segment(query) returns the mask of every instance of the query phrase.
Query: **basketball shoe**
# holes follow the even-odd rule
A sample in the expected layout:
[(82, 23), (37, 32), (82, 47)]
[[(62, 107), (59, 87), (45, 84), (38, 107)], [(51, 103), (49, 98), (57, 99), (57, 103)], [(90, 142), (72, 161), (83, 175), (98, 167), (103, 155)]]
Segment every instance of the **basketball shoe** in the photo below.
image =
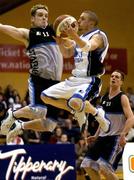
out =
[(110, 127), (110, 121), (106, 118), (104, 110), (101, 108), (97, 108), (97, 114), (94, 116), (95, 118), (98, 122), (101, 128), (105, 133), (109, 131)]
[(8, 132), (10, 128), (15, 121), (16, 120), (13, 116), (13, 113), (11, 107), (7, 112), (5, 118), (2, 120), (1, 125), (1, 134), (6, 135), (7, 135)]
[(7, 143), (9, 143), (13, 141), (16, 136), (23, 134), (22, 123), (22, 121), (20, 120), (16, 120), (14, 124), (13, 122), (13, 124), (10, 128), (6, 138)]

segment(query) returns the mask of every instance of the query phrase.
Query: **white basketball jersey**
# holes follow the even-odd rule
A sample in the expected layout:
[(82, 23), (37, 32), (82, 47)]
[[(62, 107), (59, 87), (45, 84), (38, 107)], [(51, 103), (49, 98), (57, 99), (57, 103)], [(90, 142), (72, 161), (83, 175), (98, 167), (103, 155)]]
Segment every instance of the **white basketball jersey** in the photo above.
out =
[(108, 47), (109, 46), (106, 34), (98, 29), (96, 29), (92, 31), (81, 36), (79, 37), (83, 40), (90, 40), (93, 35), (98, 34), (98, 33), (102, 35), (104, 42), (104, 47), (99, 49), (97, 49), (93, 51), (87, 52), (82, 52), (81, 47), (80, 49), (77, 45), (76, 47), (75, 56), (74, 55), (75, 64), (75, 68), (72, 72), (73, 75), (76, 76), (81, 77), (85, 77), (97, 75), (103, 74), (104, 72), (103, 62), (105, 57), (107, 53)]

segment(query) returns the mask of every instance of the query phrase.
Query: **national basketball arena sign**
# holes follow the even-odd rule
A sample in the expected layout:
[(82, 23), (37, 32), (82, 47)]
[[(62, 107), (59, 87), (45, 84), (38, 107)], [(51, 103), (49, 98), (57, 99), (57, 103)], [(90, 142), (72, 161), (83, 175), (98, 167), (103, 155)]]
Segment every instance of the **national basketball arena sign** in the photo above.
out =
[(43, 145), (39, 144), (41, 145), (20, 145), (18, 146), (14, 145), (0, 146), (0, 180), (70, 180), (76, 180), (75, 165), (75, 157), (74, 144), (64, 145), (58, 144), (60, 145), (52, 144)]

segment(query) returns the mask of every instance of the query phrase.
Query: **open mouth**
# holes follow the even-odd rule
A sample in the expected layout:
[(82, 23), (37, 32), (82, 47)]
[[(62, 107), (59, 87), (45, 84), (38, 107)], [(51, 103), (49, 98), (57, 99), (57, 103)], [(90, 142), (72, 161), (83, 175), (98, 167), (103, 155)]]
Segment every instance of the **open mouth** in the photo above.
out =
[(114, 84), (115, 82), (113, 79), (112, 83)]

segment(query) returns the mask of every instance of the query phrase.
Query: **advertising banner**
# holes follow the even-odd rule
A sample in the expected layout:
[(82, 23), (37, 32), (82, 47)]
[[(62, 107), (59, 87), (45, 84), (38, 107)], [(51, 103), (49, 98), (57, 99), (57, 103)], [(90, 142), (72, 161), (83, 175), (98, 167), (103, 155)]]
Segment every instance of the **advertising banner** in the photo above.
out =
[(0, 146), (0, 180), (70, 180), (76, 180), (75, 165), (75, 156), (74, 145), (72, 144), (48, 144), (42, 145), (44, 144), (40, 144), (38, 145), (6, 145)]
[(109, 48), (107, 55), (104, 62), (105, 62), (106, 74), (111, 74), (114, 70), (118, 69), (125, 73), (126, 75), (127, 73), (127, 49), (119, 48)]
[(0, 72), (28, 72), (30, 66), (28, 57), (26, 56), (25, 51), (25, 47), (22, 45), (0, 45)]
[(122, 160), (123, 164), (123, 176), (124, 178), (122, 179), (127, 180), (134, 180), (134, 144), (133, 142), (130, 142), (126, 143), (126, 144), (124, 148), (123, 157), (123, 162)]
[[(0, 48), (0, 72), (28, 72), (30, 66), (28, 57), (26, 56), (25, 51), (26, 50), (25, 46), (21, 45), (2, 45), (1, 43)], [(106, 74), (111, 74), (115, 69), (119, 69), (125, 73), (126, 75), (127, 73), (127, 49), (119, 48), (109, 48), (105, 61), (104, 61), (106, 69)], [(72, 70), (74, 66), (74, 62), (73, 57), (72, 58), (64, 59), (64, 62), (63, 73), (70, 73)]]

